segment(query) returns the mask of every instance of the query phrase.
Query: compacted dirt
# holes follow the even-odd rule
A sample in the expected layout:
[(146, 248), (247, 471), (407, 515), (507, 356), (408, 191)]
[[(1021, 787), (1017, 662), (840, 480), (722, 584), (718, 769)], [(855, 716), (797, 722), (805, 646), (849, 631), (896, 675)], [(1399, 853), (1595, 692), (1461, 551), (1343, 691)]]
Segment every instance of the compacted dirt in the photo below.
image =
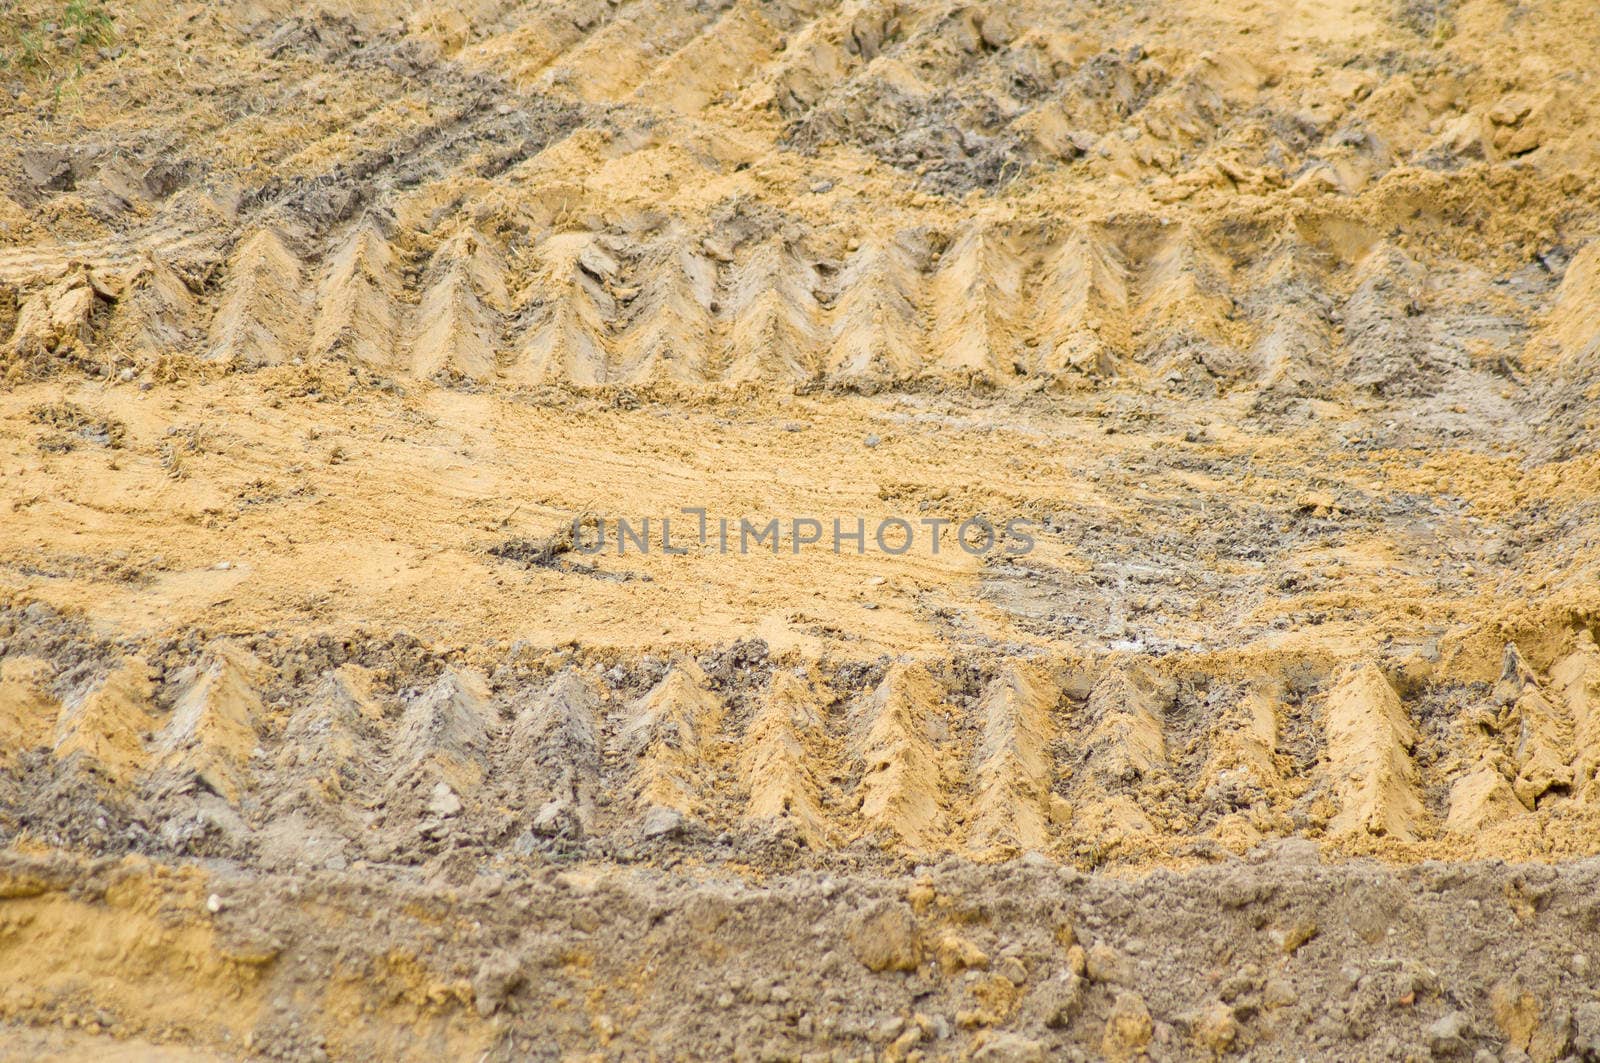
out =
[(17, 1), (0, 6), (0, 1057), (92, 1059), (957, 1058), (1600, 1058), (1600, 473), (1593, 408), (1600, 352), (1600, 27), (1590, 0), (1348, 0), (962, 3), (878, 0), (546, 0), (189, 4)]

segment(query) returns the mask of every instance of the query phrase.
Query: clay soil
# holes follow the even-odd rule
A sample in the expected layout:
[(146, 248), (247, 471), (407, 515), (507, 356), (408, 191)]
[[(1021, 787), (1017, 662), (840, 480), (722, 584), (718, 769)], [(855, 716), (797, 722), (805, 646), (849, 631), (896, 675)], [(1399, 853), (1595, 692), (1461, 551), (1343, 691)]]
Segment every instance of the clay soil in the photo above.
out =
[[(1600, 23), (1589, 0), (1351, 0), (945, 3), (922, 0), (561, 0), (179, 4), (0, 1), (0, 1058), (129, 1059), (1600, 1059), (1600, 468), (1594, 400), (1600, 357)], [(975, 551), (958, 530), (969, 517), (1028, 531)], [(650, 520), (649, 549), (618, 547), (617, 523)], [(916, 531), (903, 553), (873, 540), (888, 518)], [(740, 550), (740, 526), (779, 534)]]

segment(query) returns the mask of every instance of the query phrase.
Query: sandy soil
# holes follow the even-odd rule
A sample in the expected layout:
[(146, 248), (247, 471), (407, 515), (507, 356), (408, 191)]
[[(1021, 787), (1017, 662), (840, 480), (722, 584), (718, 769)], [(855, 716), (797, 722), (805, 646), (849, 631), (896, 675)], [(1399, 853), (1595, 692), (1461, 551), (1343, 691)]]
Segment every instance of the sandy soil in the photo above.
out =
[[(77, 1058), (662, 1057), (840, 1058), (1593, 1057), (1600, 1049), (1592, 859), (1600, 850), (1600, 474), (1592, 400), (1600, 350), (1600, 25), (1586, 2), (999, 3), (768, 0), (166, 5), (18, 0), (0, 22), (0, 1056)], [(956, 529), (970, 517), (1026, 529), (1032, 550), (964, 550)], [(778, 547), (722, 548), (718, 521), (779, 522)], [(649, 551), (617, 548), (617, 523), (650, 520)], [(899, 555), (871, 538), (887, 518), (918, 535)], [(833, 522), (868, 536), (834, 550)]]

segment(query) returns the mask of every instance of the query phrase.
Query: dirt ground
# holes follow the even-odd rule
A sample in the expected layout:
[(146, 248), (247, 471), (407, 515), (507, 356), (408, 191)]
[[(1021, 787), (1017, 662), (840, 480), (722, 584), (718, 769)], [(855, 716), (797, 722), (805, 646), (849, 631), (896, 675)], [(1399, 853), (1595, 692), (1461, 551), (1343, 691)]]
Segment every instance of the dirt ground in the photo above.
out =
[[(922, 0), (504, 0), (205, 4), (0, 2), (0, 1058), (1501, 1059), (1600, 1059), (1600, 626), (1596, 374), (1600, 364), (1600, 22), (1587, 0), (1351, 0), (945, 3)], [(982, 550), (962, 525), (998, 530)]]

